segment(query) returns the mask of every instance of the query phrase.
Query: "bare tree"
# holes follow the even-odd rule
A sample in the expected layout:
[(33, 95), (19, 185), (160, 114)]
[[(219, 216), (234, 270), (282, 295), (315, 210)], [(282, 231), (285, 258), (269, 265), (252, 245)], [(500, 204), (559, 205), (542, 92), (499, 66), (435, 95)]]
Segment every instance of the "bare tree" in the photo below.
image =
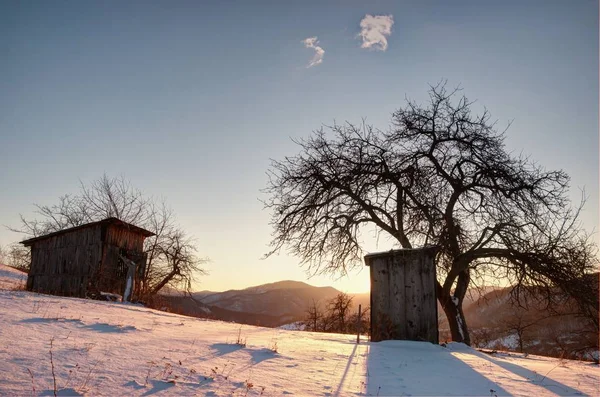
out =
[(194, 276), (206, 274), (204, 270), (199, 266), (207, 260), (196, 257), (196, 248), (192, 240), (186, 236), (180, 229), (166, 235), (162, 244), (157, 245), (157, 249), (156, 257), (164, 262), (165, 266), (156, 266), (152, 267), (152, 271), (147, 278), (150, 284), (150, 296), (158, 293), (165, 285), (169, 285), (181, 288), (186, 291), (191, 291)]
[(462, 307), (466, 291), (475, 279), (483, 280), (490, 277), (505, 277), (516, 285), (515, 294), (519, 293), (521, 286), (534, 285), (549, 289), (558, 286), (572, 295), (586, 294), (575, 281), (596, 267), (595, 247), (581, 228), (578, 219), (581, 206), (572, 208), (568, 197), (569, 177), (562, 171), (547, 171), (527, 158), (513, 155), (505, 149), (503, 132), (498, 132), (486, 109), (480, 116), (471, 114), (471, 102), (455, 90), (447, 91), (444, 83), (430, 88), (428, 105), (423, 106), (411, 101), (393, 114), (392, 127), (387, 131), (377, 130), (370, 126), (336, 125), (318, 130), (308, 138), (297, 142), (301, 151), (298, 155), (272, 162), (266, 192), (270, 196), (264, 205), (272, 210), (273, 239), (267, 257), (285, 248), (300, 258), (309, 273), (343, 272), (362, 263), (361, 232), (371, 225), (391, 238), (394, 245), (405, 248), (439, 245), (437, 297), (448, 319), (453, 340), (471, 343)]
[(342, 292), (338, 294), (332, 299), (327, 304), (328, 315), (331, 320), (330, 323), (331, 327), (330, 332), (346, 333), (348, 326), (348, 320), (350, 316), (350, 310), (353, 304), (353, 297), (351, 297), (347, 294)]
[(525, 333), (527, 329), (538, 324), (538, 319), (530, 320), (526, 319), (526, 315), (525, 311), (521, 307), (517, 307), (514, 312), (512, 316), (507, 320), (506, 327), (509, 332), (516, 335), (518, 347), (518, 351), (522, 353), (524, 352), (525, 338)]
[[(353, 303), (353, 298), (345, 293), (339, 293), (333, 298), (327, 301), (325, 305), (325, 311), (322, 311), (321, 307), (318, 302), (313, 299), (306, 311), (306, 315), (304, 322), (307, 331), (342, 333), (352, 332), (356, 332), (355, 326), (358, 321), (357, 316), (350, 313)], [(361, 316), (361, 323), (364, 327), (366, 317), (364, 311)], [(368, 330), (368, 326), (363, 328)]]
[(121, 177), (111, 178), (105, 175), (89, 184), (80, 183), (80, 192), (74, 195), (65, 195), (59, 198), (58, 203), (53, 205), (35, 205), (36, 218), (30, 219), (21, 216), (21, 226), (9, 229), (31, 236), (38, 236), (110, 217), (115, 217), (121, 220), (152, 231), (156, 235), (146, 239), (144, 248), (148, 257), (147, 264), (142, 280), (141, 295), (150, 295), (158, 293), (166, 285), (189, 289), (196, 276), (205, 274), (200, 265), (207, 260), (197, 257), (194, 241), (176, 224), (173, 212), (163, 201), (157, 201), (146, 197), (128, 181)]
[(313, 299), (311, 303), (306, 311), (306, 316), (304, 321), (305, 327), (306, 325), (306, 330), (318, 332), (319, 331), (323, 331), (323, 321), (324, 315), (321, 310), (320, 305)]
[(13, 243), (9, 245), (4, 247), (0, 246), (0, 263), (20, 270), (25, 272), (29, 272), (30, 260), (30, 250), (17, 243)]

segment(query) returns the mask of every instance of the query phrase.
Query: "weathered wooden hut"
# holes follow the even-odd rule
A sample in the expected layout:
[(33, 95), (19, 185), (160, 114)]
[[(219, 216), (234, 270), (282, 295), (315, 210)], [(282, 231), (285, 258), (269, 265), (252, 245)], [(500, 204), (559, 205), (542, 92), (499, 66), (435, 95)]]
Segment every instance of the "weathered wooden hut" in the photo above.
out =
[(371, 291), (370, 295), (371, 313), (371, 341), (377, 341), (395, 339), (423, 341), (438, 343), (438, 327), (436, 293), (436, 276), (435, 257), (437, 250), (436, 246), (418, 249), (404, 249), (366, 255), (364, 259), (366, 265), (370, 267), (370, 273)]
[(24, 245), (31, 248), (31, 264), (26, 286), (31, 291), (64, 296), (89, 297), (97, 297), (102, 292), (122, 295), (124, 300), (130, 300), (139, 293), (141, 277), (144, 273), (146, 261), (143, 245), (145, 238), (155, 234), (151, 232), (115, 218), (108, 218), (100, 221), (70, 228), (22, 241)]

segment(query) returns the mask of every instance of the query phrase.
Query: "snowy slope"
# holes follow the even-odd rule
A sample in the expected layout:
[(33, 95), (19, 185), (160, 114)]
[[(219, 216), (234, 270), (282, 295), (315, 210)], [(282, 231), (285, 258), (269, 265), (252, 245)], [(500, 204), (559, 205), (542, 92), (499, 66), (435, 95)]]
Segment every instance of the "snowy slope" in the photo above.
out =
[(152, 310), (136, 305), (47, 296), (21, 291), (1, 290), (0, 295), (0, 395), (53, 395), (54, 374), (59, 395), (127, 396), (174, 395), (237, 396), (251, 395), (278, 396), (290, 394), (316, 396), (403, 395), (520, 395), (527, 396), (550, 395), (598, 395), (600, 376), (597, 366), (586, 363), (531, 356), (525, 357), (514, 355), (490, 356), (456, 343), (444, 347), (423, 342), (393, 341), (356, 344), (353, 336), (270, 329), (192, 318)]
[(25, 286), (27, 279), (27, 274), (19, 270), (10, 267), (5, 265), (0, 264), (0, 289), (21, 289)]

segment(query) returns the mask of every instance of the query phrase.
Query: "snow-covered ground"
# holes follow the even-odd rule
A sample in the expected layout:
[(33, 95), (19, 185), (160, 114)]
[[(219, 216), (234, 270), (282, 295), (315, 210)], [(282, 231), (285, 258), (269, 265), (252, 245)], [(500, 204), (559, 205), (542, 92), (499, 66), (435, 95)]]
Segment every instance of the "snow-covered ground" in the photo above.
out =
[(0, 264), (0, 289), (23, 289), (25, 286), (27, 278), (27, 274), (13, 268)]
[(476, 395), (480, 396), (509, 395), (537, 396), (542, 395), (600, 395), (600, 372), (595, 364), (534, 356), (504, 355), (491, 356), (459, 344), (450, 344), (445, 347), (422, 342), (394, 341), (371, 343), (364, 340), (357, 346), (355, 336), (314, 333), (255, 327), (186, 317), (153, 310), (137, 305), (47, 296), (22, 291), (0, 290), (0, 396), (53, 395), (55, 383), (59, 395), (128, 396), (173, 395), (236, 396), (280, 396), (288, 394), (318, 396)]
[(305, 330), (306, 326), (303, 321), (300, 321), (296, 322), (282, 325), (276, 328), (279, 328), (277, 329), (296, 331), (301, 331)]

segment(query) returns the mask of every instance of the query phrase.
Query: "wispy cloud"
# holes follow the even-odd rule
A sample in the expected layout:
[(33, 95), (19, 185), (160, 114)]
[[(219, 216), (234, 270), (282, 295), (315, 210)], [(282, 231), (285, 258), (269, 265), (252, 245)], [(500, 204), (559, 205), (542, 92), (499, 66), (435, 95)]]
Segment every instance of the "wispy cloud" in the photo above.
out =
[(357, 35), (362, 38), (362, 43), (361, 48), (371, 48), (382, 51), (386, 51), (388, 46), (387, 37), (391, 36), (391, 30), (394, 23), (393, 16), (391, 15), (378, 15), (374, 16), (368, 14), (367, 13), (360, 23), (361, 32)]
[(322, 63), (325, 51), (319, 46), (319, 42), (316, 36), (310, 37), (303, 40), (302, 42), (306, 48), (310, 48), (314, 49), (315, 53), (313, 57), (307, 66), (309, 68)]

